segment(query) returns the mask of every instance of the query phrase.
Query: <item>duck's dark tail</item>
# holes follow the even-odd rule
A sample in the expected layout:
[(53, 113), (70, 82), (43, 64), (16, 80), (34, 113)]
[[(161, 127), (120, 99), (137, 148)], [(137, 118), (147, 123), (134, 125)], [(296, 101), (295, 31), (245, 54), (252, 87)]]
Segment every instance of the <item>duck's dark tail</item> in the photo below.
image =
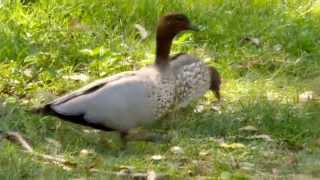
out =
[(51, 104), (48, 104), (44, 106), (39, 108), (36, 108), (32, 110), (30, 110), (31, 113), (46, 116), (53, 116), (57, 117), (62, 120), (85, 126), (90, 127), (96, 129), (107, 131), (113, 131), (116, 129), (113, 129), (99, 123), (91, 122), (87, 120), (84, 118), (84, 114), (72, 115), (68, 115), (57, 112), (53, 109), (51, 108)]

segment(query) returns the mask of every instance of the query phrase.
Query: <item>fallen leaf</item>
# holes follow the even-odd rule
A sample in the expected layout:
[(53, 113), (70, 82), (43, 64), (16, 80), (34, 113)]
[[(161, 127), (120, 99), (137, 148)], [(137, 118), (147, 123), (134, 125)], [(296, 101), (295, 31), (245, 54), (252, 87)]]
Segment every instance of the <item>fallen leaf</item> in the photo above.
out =
[(169, 178), (168, 174), (161, 173), (157, 173), (154, 171), (148, 171), (147, 174), (147, 180), (164, 180)]
[(170, 148), (170, 151), (175, 154), (183, 154), (184, 152), (184, 151), (181, 147), (177, 146), (174, 146)]
[(28, 77), (32, 77), (32, 71), (29, 67), (27, 70), (26, 68), (23, 72), (24, 75)]
[(92, 56), (93, 55), (93, 51), (90, 49), (87, 48), (79, 50), (79, 52), (85, 55)]
[(220, 102), (219, 102), (216, 104), (211, 106), (211, 110), (218, 113), (219, 114), (221, 114), (222, 113), (221, 108), (221, 104), (219, 103), (223, 102), (223, 99), (221, 99)]
[(282, 45), (280, 44), (275, 44), (277, 45), (273, 46), (273, 49), (278, 52), (279, 51), (283, 50), (282, 49)]
[(122, 179), (122, 178), (127, 179), (136, 179), (153, 180), (160, 180), (169, 179), (168, 174), (161, 173), (157, 173), (154, 171), (148, 171), (147, 173), (143, 173), (139, 172), (138, 173), (130, 171), (124, 170), (119, 171), (121, 172), (114, 173), (114, 174)]
[(247, 125), (249, 126), (245, 126), (238, 129), (241, 131), (254, 132), (259, 130), (255, 127), (251, 125)]
[(82, 131), (87, 134), (92, 134), (90, 133), (95, 134), (101, 133), (99, 132), (101, 131), (94, 129), (83, 129)]
[(272, 174), (274, 175), (278, 175), (279, 173), (279, 169), (275, 168), (272, 168)]
[(203, 150), (199, 152), (199, 156), (204, 157), (209, 155), (210, 153), (211, 152), (207, 150)]
[(233, 143), (229, 144), (225, 143), (221, 143), (223, 144), (220, 144), (220, 147), (228, 149), (232, 149), (243, 148), (246, 146), (240, 143)]
[(250, 36), (242, 38), (240, 42), (241, 44), (250, 43), (254, 45), (258, 48), (261, 47), (261, 41), (260, 39), (256, 37), (251, 37)]
[(138, 31), (141, 38), (141, 40), (145, 40), (148, 36), (149, 34), (145, 28), (143, 26), (139, 24), (135, 24), (134, 26)]
[(69, 80), (82, 81), (87, 81), (89, 78), (87, 75), (83, 74), (78, 73), (80, 74), (75, 74), (63, 76), (63, 79)]
[(117, 168), (115, 169), (118, 170), (119, 172), (126, 173), (133, 173), (135, 171), (135, 167), (133, 166), (122, 165)]
[(204, 105), (197, 105), (194, 111), (196, 113), (200, 113), (204, 111), (205, 109)]
[(250, 137), (250, 139), (259, 139), (271, 142), (272, 141), (273, 141), (271, 137), (269, 135), (263, 134), (259, 134), (261, 135), (255, 135)]
[(79, 152), (79, 156), (82, 157), (86, 157), (95, 153), (94, 152), (93, 150), (83, 149)]
[(150, 157), (152, 158), (151, 159), (155, 161), (159, 161), (165, 158), (161, 155), (154, 155)]

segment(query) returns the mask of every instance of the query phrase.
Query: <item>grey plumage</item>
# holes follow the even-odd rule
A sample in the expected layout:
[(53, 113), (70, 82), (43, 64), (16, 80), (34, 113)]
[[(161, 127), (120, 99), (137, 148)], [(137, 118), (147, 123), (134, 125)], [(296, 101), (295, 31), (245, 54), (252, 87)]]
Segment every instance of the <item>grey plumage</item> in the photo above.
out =
[(174, 99), (174, 76), (171, 72), (169, 67), (160, 68), (156, 66), (150, 66), (134, 72), (129, 72), (123, 73), (94, 82), (77, 91), (71, 93), (55, 100), (47, 105), (51, 110), (58, 114), (66, 116), (82, 116), (84, 120), (89, 122), (89, 123), (102, 125), (114, 130), (126, 131), (137, 126), (151, 122), (155, 119), (157, 119), (167, 112), (169, 108), (173, 105)]

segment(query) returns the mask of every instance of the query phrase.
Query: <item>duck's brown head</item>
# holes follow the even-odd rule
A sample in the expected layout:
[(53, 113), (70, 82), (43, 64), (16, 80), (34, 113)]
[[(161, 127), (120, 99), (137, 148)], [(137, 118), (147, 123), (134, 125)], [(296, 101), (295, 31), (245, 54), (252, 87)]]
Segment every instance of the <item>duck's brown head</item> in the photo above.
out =
[(190, 21), (186, 15), (179, 13), (169, 13), (161, 18), (158, 24), (157, 31), (157, 37), (166, 38), (172, 38), (180, 32), (182, 31), (191, 30), (197, 30), (197, 28), (195, 26), (190, 23)]
[(157, 42), (156, 53), (156, 59), (155, 63), (158, 64), (167, 64), (169, 60), (169, 56), (171, 44), (173, 39), (179, 32), (189, 30), (196, 30), (196, 27), (190, 23), (190, 22), (186, 15), (179, 13), (169, 13), (169, 14), (162, 16), (159, 21), (157, 28), (156, 37)]
[(210, 91), (211, 89), (214, 94), (215, 94), (216, 98), (220, 101), (220, 93), (221, 79), (220, 75), (216, 69), (212, 67), (209, 67), (210, 79), (211, 77), (210, 86)]

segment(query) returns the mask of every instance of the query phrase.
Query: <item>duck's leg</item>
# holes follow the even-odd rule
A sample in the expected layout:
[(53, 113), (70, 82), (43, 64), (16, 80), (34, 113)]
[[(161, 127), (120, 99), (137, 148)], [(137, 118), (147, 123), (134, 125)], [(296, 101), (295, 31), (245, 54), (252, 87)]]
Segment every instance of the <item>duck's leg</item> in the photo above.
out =
[(128, 136), (129, 132), (127, 131), (122, 131), (124, 132), (120, 132), (120, 138), (122, 145), (121, 144), (121, 149), (125, 149), (127, 145), (128, 140)]

